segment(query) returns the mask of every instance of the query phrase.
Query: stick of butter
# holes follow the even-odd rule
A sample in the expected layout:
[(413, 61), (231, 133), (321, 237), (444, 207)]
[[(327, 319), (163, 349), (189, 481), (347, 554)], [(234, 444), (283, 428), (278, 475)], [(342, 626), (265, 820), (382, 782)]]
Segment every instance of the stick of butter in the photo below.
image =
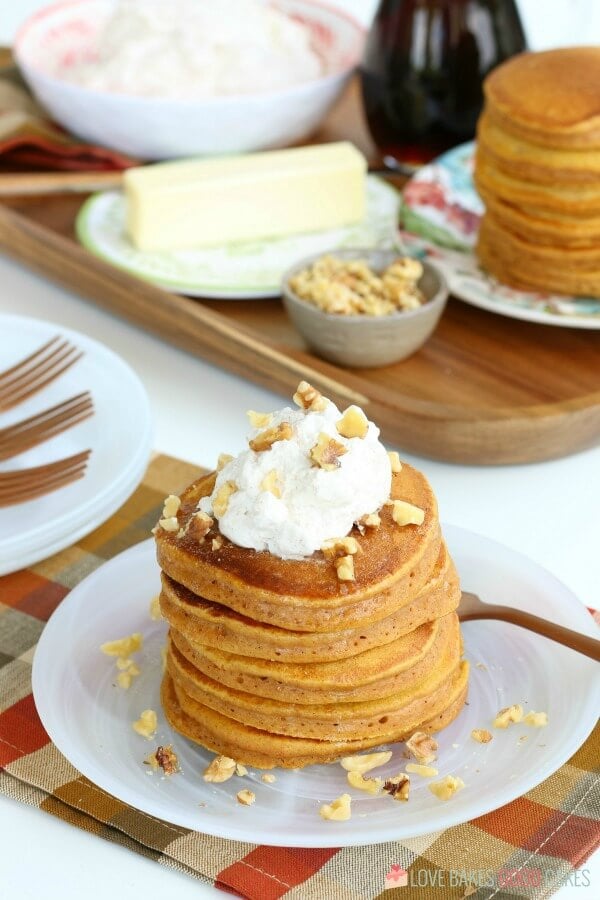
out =
[(228, 242), (254, 240), (329, 229), (356, 223), (364, 217), (366, 160), (354, 146), (346, 141), (327, 144), (242, 155), (169, 162), (129, 169), (124, 174), (127, 209), (127, 231), (134, 245), (142, 251), (178, 250), (219, 245)]

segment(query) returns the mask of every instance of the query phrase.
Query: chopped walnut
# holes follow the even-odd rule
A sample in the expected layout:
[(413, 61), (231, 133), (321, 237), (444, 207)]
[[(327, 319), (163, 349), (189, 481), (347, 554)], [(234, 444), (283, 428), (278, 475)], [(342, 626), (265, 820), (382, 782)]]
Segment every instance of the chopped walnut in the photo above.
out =
[(126, 658), (132, 653), (136, 652), (141, 649), (143, 642), (143, 635), (140, 633), (134, 633), (129, 636), (111, 641), (103, 643), (100, 647), (101, 652), (107, 655)]
[(503, 708), (497, 715), (493, 722), (493, 727), (505, 729), (511, 724), (520, 722), (523, 718), (523, 709), (521, 705), (517, 704), (514, 704), (509, 707)]
[[(203, 511), (198, 511), (191, 516), (186, 527), (186, 533), (199, 543), (203, 543), (206, 536), (210, 530), (214, 523), (213, 518)], [(230, 481), (225, 484), (231, 484)]]
[(407, 773), (412, 774), (417, 774), (423, 777), (433, 777), (438, 775), (438, 769), (431, 766), (412, 763), (407, 763), (405, 767)]
[(221, 471), (226, 465), (235, 458), (231, 455), (226, 453), (222, 453), (218, 455), (217, 468), (217, 472)]
[(529, 711), (522, 720), (524, 724), (537, 728), (545, 727), (548, 723), (548, 716), (546, 712), (539, 712)]
[(425, 514), (421, 508), (402, 500), (394, 500), (392, 503), (392, 519), (400, 526), (404, 526), (409, 524), (420, 525), (423, 523)]
[(421, 764), (429, 764), (435, 760), (438, 748), (438, 743), (434, 738), (424, 732), (415, 732), (410, 739), (406, 741), (406, 747), (413, 757)]
[(337, 573), (338, 581), (355, 581), (354, 562), (353, 558), (350, 554), (346, 556), (340, 557), (334, 559), (334, 563)]
[(131, 677), (135, 677), (140, 674), (140, 670), (138, 666), (129, 658), (119, 657), (116, 662), (116, 666), (119, 671), (123, 672), (127, 672)]
[(162, 517), (165, 518), (176, 517), (180, 507), (181, 501), (179, 497), (174, 495), (169, 495), (164, 502)]
[(471, 732), (472, 739), (479, 743), (485, 744), (491, 742), (493, 735), (486, 729), (473, 729)]
[(325, 470), (330, 471), (340, 467), (341, 463), (339, 458), (347, 452), (347, 448), (342, 444), (323, 432), (321, 432), (315, 445), (310, 451), (309, 456), (313, 464)]
[(331, 802), (331, 804), (324, 804), (320, 807), (319, 812), (320, 816), (325, 820), (338, 821), (345, 821), (351, 819), (351, 796), (345, 793)]
[(248, 769), (244, 765), (240, 763), (236, 763), (235, 772), (236, 775), (242, 777), (247, 775), (248, 773)]
[(402, 465), (399, 456), (398, 452), (394, 451), (388, 451), (388, 457), (390, 461), (391, 471), (396, 474), (402, 470)]
[(177, 518), (178, 517), (175, 516), (166, 518), (164, 517), (159, 520), (159, 526), (165, 531), (170, 533), (179, 532), (179, 523)]
[(440, 781), (428, 784), (429, 789), (439, 800), (448, 800), (455, 794), (465, 786), (461, 778), (457, 776), (448, 775)]
[(293, 397), (293, 401), (301, 408), (305, 410), (320, 411), (325, 410), (327, 403), (326, 399), (322, 396), (318, 390), (305, 381), (301, 381), (299, 384)]
[(366, 515), (362, 517), (357, 523), (358, 527), (369, 528), (378, 528), (381, 524), (381, 519), (378, 513), (374, 512)]
[(384, 782), (383, 789), (392, 796), (395, 800), (402, 801), (408, 801), (410, 789), (410, 779), (408, 775), (404, 773), (400, 773), (400, 774)]
[(236, 761), (226, 756), (219, 755), (214, 758), (205, 770), (203, 774), (203, 779), (208, 782), (215, 783), (220, 783), (225, 781), (232, 777), (236, 770)]
[(156, 751), (144, 760), (145, 764), (150, 765), (154, 771), (161, 767), (166, 775), (170, 775), (179, 771), (178, 759), (170, 744), (166, 747), (158, 746)]
[(279, 441), (288, 440), (293, 436), (293, 429), (289, 422), (283, 422), (276, 425), (261, 432), (254, 438), (249, 441), (250, 448), (256, 452), (260, 452), (269, 450), (273, 444)]
[[(294, 274), (289, 281), (290, 288), (303, 300), (330, 314), (381, 316), (412, 308), (424, 302), (424, 298), (417, 285), (422, 269), (419, 263), (411, 259), (406, 262), (401, 258), (382, 272), (374, 271), (364, 259), (344, 260), (326, 254), (310, 266)], [(412, 272), (415, 278), (409, 277)]]
[(157, 727), (157, 716), (155, 711), (151, 709), (145, 709), (140, 715), (139, 719), (132, 723), (132, 728), (140, 735), (149, 739), (155, 734)]
[(264, 477), (260, 485), (261, 490), (272, 494), (277, 498), (281, 498), (282, 494), (280, 477), (277, 470), (273, 469)]
[(423, 267), (419, 260), (406, 256), (397, 258), (386, 271), (386, 275), (402, 281), (411, 282), (417, 282), (423, 276)]
[(152, 620), (157, 621), (162, 618), (162, 614), (160, 606), (160, 594), (156, 594), (152, 599), (150, 603), (149, 610), (149, 615)]
[(236, 794), (237, 801), (241, 804), (247, 806), (252, 805), (255, 801), (255, 795), (252, 791), (247, 789), (243, 789)]
[(127, 691), (131, 685), (133, 678), (132, 673), (128, 671), (121, 671), (117, 676), (116, 681), (119, 687)]
[(349, 771), (347, 774), (347, 780), (350, 786), (374, 795), (381, 793), (384, 782), (382, 778), (365, 778), (362, 773), (354, 771)]
[(275, 782), (277, 780), (275, 775), (271, 773), (264, 773), (261, 777), (261, 779), (264, 783), (271, 784)]
[(346, 438), (364, 438), (368, 432), (368, 421), (363, 411), (358, 406), (351, 406), (346, 409), (341, 418), (336, 424), (336, 428), (339, 434)]
[(224, 541), (222, 535), (218, 535), (213, 538), (211, 546), (213, 551), (216, 551), (222, 548)]
[(219, 519), (223, 516), (227, 510), (230, 498), (237, 490), (237, 485), (232, 481), (225, 481), (219, 488), (213, 500), (213, 512)]
[(352, 772), (357, 772), (363, 774), (375, 768), (386, 764), (392, 758), (392, 751), (381, 751), (368, 754), (360, 754), (353, 756), (344, 757), (340, 761), (341, 766), (347, 771)]
[(269, 425), (273, 417), (273, 413), (261, 413), (250, 410), (246, 412), (250, 423), (253, 428), (262, 428)]
[(356, 554), (361, 550), (357, 540), (350, 536), (342, 538), (333, 538), (325, 541), (321, 547), (321, 551), (327, 559), (332, 559), (343, 556)]

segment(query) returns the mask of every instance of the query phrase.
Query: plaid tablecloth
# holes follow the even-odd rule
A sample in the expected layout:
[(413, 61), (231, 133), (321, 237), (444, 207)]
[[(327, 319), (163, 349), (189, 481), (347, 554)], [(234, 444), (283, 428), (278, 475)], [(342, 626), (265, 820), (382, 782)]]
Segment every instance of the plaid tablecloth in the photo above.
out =
[[(110, 841), (114, 841), (170, 867), (244, 897), (271, 900), (282, 897), (304, 900), (359, 900), (380, 897), (384, 900), (423, 900), (471, 896), (487, 900), (515, 897), (539, 898), (550, 896), (567, 879), (585, 883), (585, 862), (600, 844), (600, 779), (597, 774), (600, 758), (600, 727), (561, 770), (533, 790), (503, 808), (460, 826), (412, 839), (361, 848), (301, 849), (270, 847), (215, 838), (166, 823), (130, 807), (89, 782), (55, 749), (39, 720), (31, 692), (31, 663), (44, 623), (73, 586), (107, 559), (146, 538), (160, 512), (165, 494), (180, 490), (200, 472), (197, 468), (165, 456), (155, 457), (135, 494), (109, 521), (72, 547), (31, 568), (0, 579), (0, 790), (7, 796), (32, 805)], [(471, 880), (484, 882), (482, 886), (469, 885)]]

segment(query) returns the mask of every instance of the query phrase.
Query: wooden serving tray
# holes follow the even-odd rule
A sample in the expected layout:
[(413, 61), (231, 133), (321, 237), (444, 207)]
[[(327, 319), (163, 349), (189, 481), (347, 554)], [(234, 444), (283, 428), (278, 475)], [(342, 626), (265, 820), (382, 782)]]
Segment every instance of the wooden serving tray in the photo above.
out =
[[(278, 300), (240, 301), (199, 301), (166, 292), (113, 267), (81, 248), (74, 237), (74, 219), (86, 196), (63, 193), (51, 196), (10, 196), (0, 206), (0, 250), (116, 314), (205, 359), (289, 398), (301, 378), (307, 379), (338, 404), (358, 403), (381, 428), (384, 439), (412, 453), (460, 463), (491, 464), (531, 462), (567, 455), (600, 442), (600, 332), (537, 325), (492, 314), (451, 299), (435, 334), (415, 356), (389, 367), (367, 370), (346, 370), (320, 360), (307, 351)], [(349, 116), (342, 105), (330, 119), (327, 138), (349, 136), (343, 122), (353, 122), (351, 138), (364, 147), (366, 138), (356, 115), (356, 98), (349, 94), (354, 113)]]

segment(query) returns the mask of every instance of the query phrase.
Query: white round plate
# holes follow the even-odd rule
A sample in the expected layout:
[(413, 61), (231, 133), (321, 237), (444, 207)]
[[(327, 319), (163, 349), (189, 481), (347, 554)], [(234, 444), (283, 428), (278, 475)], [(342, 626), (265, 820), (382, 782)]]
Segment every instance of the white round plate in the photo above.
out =
[[(262, 783), (258, 769), (219, 785), (204, 783), (201, 772), (214, 755), (178, 735), (167, 724), (158, 703), (161, 674), (160, 649), (165, 640), (166, 623), (149, 619), (149, 603), (160, 587), (153, 541), (147, 541), (114, 558), (81, 582), (60, 605), (43, 632), (33, 661), (33, 690), (37, 709), (52, 740), (71, 763), (94, 783), (133, 807), (178, 825), (225, 838), (291, 847), (322, 847), (373, 844), (447, 828), (493, 810), (528, 791), (558, 769), (586, 739), (595, 724), (600, 703), (600, 686), (594, 661), (524, 630), (498, 622), (474, 622), (464, 625), (465, 652), (472, 664), (469, 701), (456, 721), (438, 736), (440, 746), (437, 764), (440, 777), (450, 773), (462, 777), (466, 786), (448, 802), (437, 800), (427, 788), (427, 780), (414, 775), (408, 804), (393, 802), (388, 796), (372, 797), (349, 788), (340, 765), (314, 766), (298, 771), (275, 770), (275, 784)], [(581, 603), (553, 576), (526, 558), (494, 542), (456, 527), (447, 526), (444, 533), (466, 588), (478, 592), (486, 601), (511, 603), (583, 632), (595, 634), (594, 621)], [(99, 652), (100, 643), (137, 631), (145, 635), (143, 650), (137, 656), (141, 673), (127, 692), (115, 686), (115, 661)], [(547, 711), (550, 724), (541, 730), (519, 725), (495, 733), (490, 745), (477, 744), (470, 737), (471, 729), (487, 727), (500, 708), (521, 702), (526, 710)], [(161, 744), (173, 744), (181, 765), (181, 772), (168, 778), (152, 772), (142, 761)], [(327, 822), (319, 817), (319, 806), (348, 790), (352, 795), (353, 818), (346, 822)], [(131, 724), (147, 707), (158, 711), (158, 731), (150, 742), (133, 731)], [(374, 773), (390, 776), (403, 769), (402, 745), (396, 745), (391, 763)], [(241, 808), (234, 795), (242, 788), (251, 788), (257, 796), (254, 806)]]
[(105, 346), (82, 334), (49, 322), (12, 315), (1, 315), (0, 332), (3, 338), (0, 354), (0, 370), (6, 369), (35, 350), (57, 334), (68, 339), (84, 354), (76, 364), (40, 392), (14, 409), (0, 415), (0, 426), (4, 427), (26, 418), (86, 390), (91, 392), (95, 414), (89, 419), (48, 441), (10, 460), (0, 463), (0, 472), (32, 467), (66, 457), (88, 448), (92, 451), (84, 478), (57, 491), (25, 503), (0, 509), (0, 575), (32, 564), (70, 545), (109, 518), (132, 493), (141, 480), (148, 462), (152, 445), (152, 423), (148, 397), (138, 377), (124, 361)]
[(125, 233), (125, 196), (121, 190), (95, 194), (81, 207), (76, 224), (77, 237), (86, 249), (108, 262), (167, 290), (192, 296), (222, 299), (250, 299), (281, 296), (280, 284), (283, 273), (300, 259), (342, 247), (371, 247), (393, 243), (397, 231), (400, 199), (397, 191), (377, 177), (367, 176), (367, 214), (362, 222), (344, 228), (279, 238), (227, 244), (219, 247), (172, 252), (143, 252), (136, 250)]
[(452, 294), (462, 300), (492, 312), (537, 323), (573, 328), (600, 329), (600, 299), (521, 291), (502, 284), (481, 270), (474, 252), (478, 229), (484, 206), (475, 189), (472, 176), (475, 144), (471, 142), (454, 148), (418, 171), (404, 187), (402, 217), (406, 231), (403, 235), (408, 248), (414, 254), (434, 260), (446, 276)]

